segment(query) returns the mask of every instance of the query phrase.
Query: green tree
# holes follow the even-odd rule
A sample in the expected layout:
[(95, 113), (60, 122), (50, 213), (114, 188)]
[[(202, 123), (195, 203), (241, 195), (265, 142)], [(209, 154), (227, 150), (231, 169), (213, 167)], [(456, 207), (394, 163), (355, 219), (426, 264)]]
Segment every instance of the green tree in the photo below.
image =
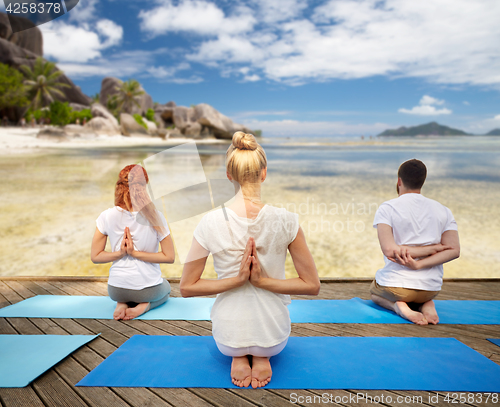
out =
[(154, 118), (155, 112), (153, 109), (149, 108), (146, 113), (145, 115), (146, 119), (150, 121), (155, 122)]
[(38, 57), (35, 62), (33, 69), (26, 65), (22, 65), (20, 68), (23, 72), (26, 78), (24, 83), (28, 88), (29, 95), (31, 100), (31, 106), (33, 110), (49, 105), (58, 97), (64, 97), (64, 94), (61, 90), (61, 88), (70, 88), (68, 84), (61, 82), (60, 78), (63, 72), (56, 69), (55, 63), (49, 61), (45, 61), (42, 57)]
[(29, 102), (27, 98), (27, 89), (23, 82), (23, 75), (15, 69), (5, 64), (0, 63), (0, 110), (11, 107), (25, 107)]
[(143, 120), (143, 117), (141, 115), (137, 114), (133, 114), (133, 116), (137, 123), (139, 124), (147, 130), (148, 128), (146, 124)]
[(140, 102), (141, 97), (145, 92), (141, 88), (141, 86), (139, 82), (133, 79), (124, 82), (119, 86), (115, 87), (118, 93), (109, 99), (115, 99), (116, 103), (118, 112), (130, 113), (134, 105), (140, 108)]
[(99, 103), (100, 99), (100, 95), (99, 92), (91, 96), (92, 100), (97, 103)]
[(93, 116), (92, 117), (91, 110), (89, 109), (83, 109), (80, 111), (74, 111), (74, 109), (71, 113), (71, 116), (70, 123), (76, 123), (77, 118), (78, 119), (80, 120), (80, 124), (82, 124), (84, 119), (88, 120), (87, 121), (91, 120)]
[(63, 126), (71, 122), (72, 114), (72, 109), (67, 102), (61, 102), (56, 100), (51, 103), (49, 110), (49, 115), (50, 123), (54, 125), (58, 125)]

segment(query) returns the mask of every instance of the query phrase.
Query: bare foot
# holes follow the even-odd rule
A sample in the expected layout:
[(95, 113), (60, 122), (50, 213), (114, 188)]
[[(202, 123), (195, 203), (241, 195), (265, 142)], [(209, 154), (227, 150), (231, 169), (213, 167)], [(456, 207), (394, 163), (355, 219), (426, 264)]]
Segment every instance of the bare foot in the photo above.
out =
[(427, 325), (428, 323), (425, 317), (421, 312), (414, 311), (409, 308), (406, 302), (401, 301), (397, 301), (394, 305), (394, 311), (400, 316), (418, 325)]
[(232, 361), (231, 370), (231, 376), (233, 384), (239, 387), (248, 387), (250, 384), (252, 379), (251, 374), (252, 372), (247, 355), (242, 357), (233, 357)]
[(150, 303), (141, 303), (136, 306), (132, 308), (127, 308), (125, 311), (125, 315), (124, 320), (130, 320), (139, 316), (143, 314), (148, 311), (150, 307)]
[(272, 372), (271, 366), (269, 360), (269, 358), (265, 357), (259, 357), (253, 356), (252, 369), (252, 379), (251, 383), (253, 388), (263, 387), (268, 384), (271, 380)]
[(435, 325), (439, 323), (439, 318), (435, 308), (434, 300), (430, 300), (423, 304), (421, 308), (421, 311), (424, 316), (428, 322)]
[(127, 303), (122, 303), (118, 302), (114, 312), (113, 314), (113, 318), (116, 320), (119, 320), (124, 319), (126, 311), (129, 307), (128, 307)]

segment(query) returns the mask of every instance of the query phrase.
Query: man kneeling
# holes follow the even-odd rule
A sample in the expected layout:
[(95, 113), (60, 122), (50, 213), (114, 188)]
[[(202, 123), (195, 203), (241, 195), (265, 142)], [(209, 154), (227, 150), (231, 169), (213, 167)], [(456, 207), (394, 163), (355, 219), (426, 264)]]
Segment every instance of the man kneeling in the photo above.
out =
[(382, 204), (377, 211), (374, 220), (374, 227), (377, 228), (379, 241), (384, 255), (385, 266), (377, 272), (370, 289), (372, 300), (380, 306), (394, 311), (402, 317), (418, 325), (437, 324), (439, 320), (433, 300), (441, 290), (443, 275), (443, 264), (459, 257), (460, 249), (457, 225), (450, 210), (438, 202), (423, 196), (421, 190), (427, 176), (427, 169), (421, 161), (413, 159), (403, 163), (399, 168), (397, 186), (398, 197)]

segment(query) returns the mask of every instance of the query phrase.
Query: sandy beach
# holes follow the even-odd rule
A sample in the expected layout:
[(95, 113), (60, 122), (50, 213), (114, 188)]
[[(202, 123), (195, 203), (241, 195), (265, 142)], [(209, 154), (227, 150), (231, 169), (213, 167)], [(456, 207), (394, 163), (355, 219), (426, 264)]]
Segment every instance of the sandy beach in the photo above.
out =
[[(268, 177), (263, 186), (263, 202), (297, 212), (321, 277), (372, 277), (383, 262), (375, 230), (372, 225), (374, 215), (380, 203), (395, 197), (395, 175), (398, 164), (410, 153), (423, 158), (429, 169), (429, 176), (423, 191), (424, 195), (439, 201), (451, 209), (458, 223), (462, 248), (461, 258), (445, 266), (445, 277), (500, 277), (500, 217), (499, 211), (500, 191), (495, 174), (499, 150), (497, 141), (477, 143), (481, 148), (463, 164), (463, 153), (471, 150), (468, 146), (456, 147), (452, 158), (436, 157), (440, 150), (447, 151), (453, 142), (447, 140), (440, 144), (430, 140), (416, 141), (376, 140), (365, 142), (334, 142), (312, 146), (301, 142), (262, 140), (268, 156)], [(126, 165), (139, 162), (169, 147), (184, 143), (187, 139), (165, 140), (117, 136), (74, 140), (60, 143), (37, 139), (34, 129), (2, 128), (0, 132), (0, 171), (3, 176), (3, 185), (0, 193), (1, 247), (0, 273), (5, 276), (36, 275), (107, 275), (109, 265), (94, 265), (89, 258), (90, 244), (95, 228), (95, 220), (102, 211), (113, 205), (114, 185), (119, 170)], [(224, 157), (227, 143), (214, 140), (200, 140), (197, 144), (205, 174), (211, 179), (224, 179)], [(190, 241), (196, 223), (193, 217), (191, 226), (181, 229), (172, 225), (174, 242), (180, 247)], [(165, 277), (180, 276), (183, 267), (178, 256), (175, 265), (161, 265)], [(290, 257), (286, 264), (287, 276), (295, 275)], [(205, 276), (216, 277), (210, 259)]]

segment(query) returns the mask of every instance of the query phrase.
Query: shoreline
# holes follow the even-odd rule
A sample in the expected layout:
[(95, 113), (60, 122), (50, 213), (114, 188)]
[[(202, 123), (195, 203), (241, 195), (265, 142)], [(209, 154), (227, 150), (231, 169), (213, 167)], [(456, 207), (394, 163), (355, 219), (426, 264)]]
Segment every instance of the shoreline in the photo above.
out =
[[(41, 128), (22, 128), (21, 127), (0, 127), (0, 156), (5, 156), (23, 154), (34, 154), (51, 150), (64, 150), (77, 148), (81, 149), (90, 148), (129, 147), (152, 146), (168, 146), (180, 144), (192, 140), (202, 144), (221, 144), (228, 143), (228, 140), (216, 139), (195, 139), (182, 137), (163, 139), (159, 137), (130, 137), (117, 134), (112, 136), (102, 135), (98, 135), (94, 137), (77, 137), (59, 141), (44, 139), (36, 137)], [(50, 127), (58, 128), (55, 125)]]

